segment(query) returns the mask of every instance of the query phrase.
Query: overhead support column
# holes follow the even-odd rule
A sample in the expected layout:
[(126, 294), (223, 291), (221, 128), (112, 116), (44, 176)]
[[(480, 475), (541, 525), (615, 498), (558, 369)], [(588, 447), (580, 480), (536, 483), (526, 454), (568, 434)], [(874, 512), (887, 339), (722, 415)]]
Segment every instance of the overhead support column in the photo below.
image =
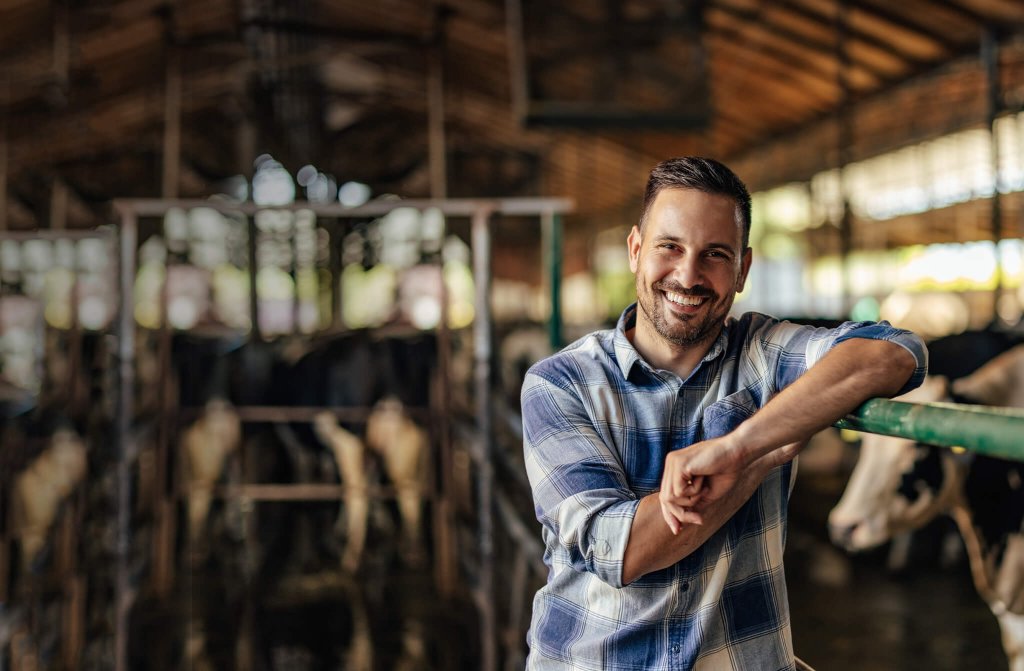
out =
[(840, 0), (837, 4), (836, 29), (837, 43), (837, 83), (839, 98), (837, 117), (837, 158), (839, 173), (839, 188), (842, 201), (842, 215), (838, 223), (839, 247), (842, 280), (841, 297), (841, 312), (844, 319), (849, 317), (852, 307), (852, 287), (850, 263), (850, 256), (852, 249), (852, 218), (845, 170), (851, 160), (853, 137), (853, 119), (849, 78), (850, 60), (848, 48), (848, 0)]
[(429, 69), (427, 85), (428, 103), (428, 129), (430, 194), (433, 199), (442, 199), (447, 197), (447, 176), (446, 153), (444, 85), (444, 58), (446, 9), (440, 5), (436, 5), (435, 10), (433, 42), (429, 48)]
[(999, 312), (999, 305), (1003, 295), (1002, 265), (999, 244), (1003, 237), (1001, 192), (1000, 194), (1001, 179), (999, 141), (996, 129), (997, 118), (1002, 109), (1002, 97), (999, 76), (999, 44), (992, 27), (986, 27), (982, 36), (980, 56), (986, 77), (986, 122), (990, 132), (990, 151), (993, 185), (993, 191), (990, 201), (990, 222), (992, 237), (995, 247), (995, 285), (993, 289), (992, 324), (998, 324), (1002, 322)]
[(526, 69), (526, 61), (521, 0), (506, 0), (505, 5), (506, 27), (506, 40), (508, 44), (508, 56), (512, 105), (513, 111), (517, 120), (521, 121), (526, 119), (528, 112), (530, 94)]
[(70, 12), (68, 0), (54, 0), (51, 4), (53, 11), (53, 74), (58, 93), (66, 95), (69, 86), (70, 76)]
[(491, 400), (492, 317), (490, 299), (492, 271), (491, 262), (491, 224), (492, 210), (480, 207), (473, 215), (471, 232), (473, 271), (475, 280), (474, 369), (477, 427), (477, 441), (474, 447), (478, 472), (478, 536), (480, 560), (476, 589), (476, 605), (480, 613), (481, 671), (497, 671), (497, 624), (493, 569), (494, 559), (494, 472), (492, 452), (493, 446), (493, 412)]
[[(8, 132), (5, 112), (0, 112), (0, 232), (8, 229), (7, 220), (8, 167)], [(0, 110), (5, 110), (8, 104), (9, 83), (5, 80), (0, 80)]]
[[(241, 117), (237, 136), (238, 168), (246, 180), (249, 192), (248, 200), (252, 201), (253, 193), (254, 162), (256, 157), (256, 129), (247, 102), (243, 99)], [(249, 286), (249, 306), (252, 338), (258, 342), (261, 338), (258, 315), (259, 309), (257, 286), (257, 242), (258, 232), (254, 216), (248, 216), (246, 220), (247, 232), (247, 257), (250, 270), (248, 274)], [(332, 293), (335, 297), (334, 305), (340, 315), (340, 291), (332, 288)], [(337, 286), (337, 277), (332, 283)]]
[[(159, 412), (154, 449), (155, 472), (151, 503), (155, 512), (155, 531), (152, 538), (150, 552), (152, 566), (150, 579), (152, 588), (157, 596), (166, 597), (172, 590), (174, 578), (174, 547), (176, 543), (175, 511), (176, 507), (175, 493), (168, 490), (168, 473), (172, 471), (171, 438), (174, 428), (173, 408), (175, 404), (170, 388), (166, 382), (161, 382), (157, 393)], [(165, 58), (164, 127), (162, 153), (161, 193), (163, 198), (178, 198), (181, 167), (181, 118), (182, 96), (181, 57), (175, 34), (174, 20), (175, 2), (171, 0), (165, 19)], [(169, 322), (168, 309), (169, 302), (168, 285), (173, 257), (168, 254), (160, 297), (160, 323), (157, 347), (157, 354), (161, 371), (165, 371), (165, 380), (171, 380), (172, 358), (172, 328)]]
[(52, 230), (63, 230), (67, 228), (68, 203), (68, 188), (66, 184), (59, 176), (55, 176), (52, 181), (51, 186), (51, 192), (49, 212), (49, 228)]
[(163, 198), (176, 198), (179, 194), (180, 170), (182, 81), (180, 67), (180, 54), (176, 45), (170, 44), (168, 48), (168, 56), (166, 69), (164, 123), (162, 177), (161, 193)]
[[(444, 275), (444, 242), (447, 226), (441, 213), (442, 223), (438, 253), (440, 269), (439, 282), (440, 315), (437, 333), (438, 341), (438, 442), (439, 488), (433, 525), (436, 531), (438, 547), (435, 576), (441, 596), (449, 597), (455, 593), (458, 576), (458, 552), (453, 498), (454, 481), (450, 423), (451, 411), (448, 374), (451, 357), (451, 337), (448, 325), (449, 292)], [(429, 51), (429, 68), (427, 85), (428, 105), (428, 134), (430, 193), (432, 199), (440, 200), (447, 197), (447, 156), (445, 118), (444, 70), (447, 9), (438, 3), (435, 7), (433, 38)]]
[(130, 554), (131, 548), (132, 484), (133, 462), (136, 455), (135, 439), (132, 430), (132, 422), (134, 415), (134, 362), (135, 339), (133, 299), (137, 238), (137, 218), (134, 210), (121, 210), (119, 275), (120, 281), (120, 302), (117, 328), (119, 388), (117, 404), (116, 441), (118, 458), (117, 479), (117, 524), (115, 600), (115, 638), (114, 671), (128, 671), (128, 645), (130, 614), (134, 596), (131, 580)]
[(560, 215), (547, 211), (541, 214), (542, 234), (542, 245), (550, 303), (548, 330), (550, 347), (554, 351), (561, 349), (563, 345), (561, 297), (562, 262), (562, 227)]

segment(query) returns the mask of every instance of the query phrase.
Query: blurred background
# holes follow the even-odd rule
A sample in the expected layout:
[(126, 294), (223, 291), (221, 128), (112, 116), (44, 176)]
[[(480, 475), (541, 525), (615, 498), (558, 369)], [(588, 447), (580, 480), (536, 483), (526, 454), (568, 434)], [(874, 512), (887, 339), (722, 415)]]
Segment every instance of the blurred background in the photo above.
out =
[[(707, 155), (729, 163), (753, 192), (753, 270), (735, 307), (822, 325), (845, 319), (886, 319), (934, 341), (965, 332), (996, 334), (1007, 347), (1020, 341), (1024, 278), (1024, 8), (1022, 0), (389, 0), (0, 0), (0, 669), (505, 670), (523, 668), (531, 599), (547, 573), (522, 463), (518, 392), (527, 366), (586, 332), (610, 326), (635, 295), (625, 247), (651, 166), (672, 155)], [(794, 496), (787, 556), (796, 653), (820, 669), (1006, 669), (997, 622), (972, 586), (964, 547), (951, 523), (941, 518), (901, 544), (851, 556), (829, 542), (825, 524), (857, 458), (858, 435), (846, 433), (807, 455)]]

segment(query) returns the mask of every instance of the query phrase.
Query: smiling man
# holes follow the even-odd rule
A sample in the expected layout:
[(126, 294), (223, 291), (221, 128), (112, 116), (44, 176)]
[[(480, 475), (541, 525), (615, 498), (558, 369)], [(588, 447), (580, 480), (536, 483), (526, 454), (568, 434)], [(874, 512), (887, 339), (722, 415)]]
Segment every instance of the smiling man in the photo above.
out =
[(667, 160), (651, 170), (641, 217), (627, 239), (631, 269), (636, 277), (637, 303), (626, 308), (615, 329), (593, 333), (530, 368), (522, 389), (525, 458), (549, 566), (548, 580), (534, 598), (527, 668), (584, 670), (791, 669), (795, 666), (783, 569), (786, 510), (795, 472), (791, 462), (801, 442), (871, 397), (897, 395), (919, 385), (926, 371), (926, 351), (920, 338), (884, 323), (848, 322), (833, 330), (799, 326), (756, 313), (729, 317), (736, 293), (743, 289), (751, 265), (749, 192), (734, 172), (713, 159), (686, 157)]

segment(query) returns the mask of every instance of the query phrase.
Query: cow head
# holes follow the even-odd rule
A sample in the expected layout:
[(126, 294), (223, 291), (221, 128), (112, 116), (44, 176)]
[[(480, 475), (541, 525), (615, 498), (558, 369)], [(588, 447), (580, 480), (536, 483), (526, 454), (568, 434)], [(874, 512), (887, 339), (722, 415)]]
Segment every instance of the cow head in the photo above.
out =
[[(829, 515), (829, 529), (832, 541), (850, 551), (863, 550), (882, 544), (900, 531), (921, 527), (947, 508), (957, 485), (957, 476), (955, 462), (937, 448), (920, 445), (911, 440), (865, 433), (862, 441), (859, 459), (841, 500)], [(947, 396), (947, 380), (941, 377), (928, 377), (921, 387), (895, 400), (919, 403), (939, 401)]]

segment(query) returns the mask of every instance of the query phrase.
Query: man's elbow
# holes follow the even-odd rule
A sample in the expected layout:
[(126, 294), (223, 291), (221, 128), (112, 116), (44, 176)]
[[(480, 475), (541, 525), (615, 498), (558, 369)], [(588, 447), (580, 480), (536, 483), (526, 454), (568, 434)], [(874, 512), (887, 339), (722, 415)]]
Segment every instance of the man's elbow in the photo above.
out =
[(870, 358), (872, 364), (866, 372), (874, 378), (878, 396), (892, 397), (901, 393), (912, 378), (918, 366), (916, 358), (909, 350), (898, 344), (886, 341), (877, 341), (879, 352)]

